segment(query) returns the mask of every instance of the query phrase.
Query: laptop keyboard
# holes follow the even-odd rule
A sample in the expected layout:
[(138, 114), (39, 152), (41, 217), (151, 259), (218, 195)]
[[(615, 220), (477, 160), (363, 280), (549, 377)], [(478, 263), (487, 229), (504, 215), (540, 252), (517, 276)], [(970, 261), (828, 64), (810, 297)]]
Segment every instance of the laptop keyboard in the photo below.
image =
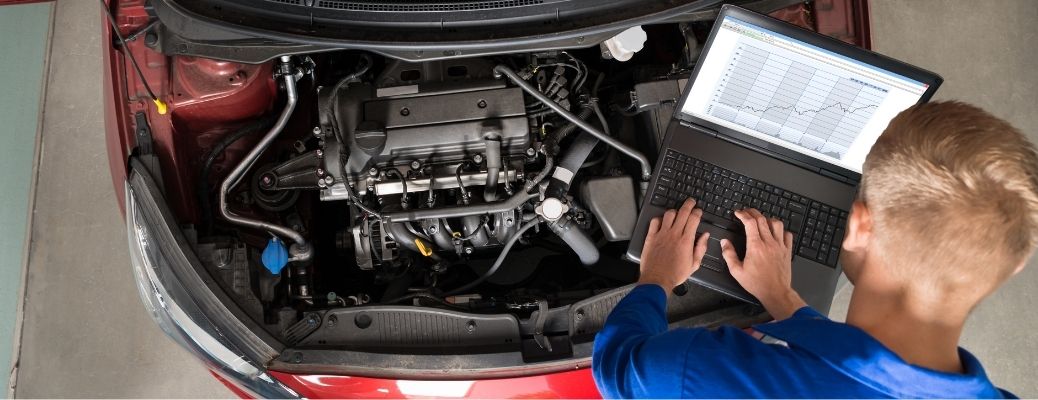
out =
[(653, 205), (666, 208), (677, 208), (688, 196), (698, 201), (696, 205), (708, 214), (707, 218), (729, 224), (733, 227), (742, 225), (732, 212), (745, 208), (756, 208), (767, 217), (783, 220), (785, 228), (794, 234), (794, 247), (796, 254), (834, 268), (837, 262), (846, 224), (847, 212), (700, 160), (668, 148), (658, 180), (650, 201)]

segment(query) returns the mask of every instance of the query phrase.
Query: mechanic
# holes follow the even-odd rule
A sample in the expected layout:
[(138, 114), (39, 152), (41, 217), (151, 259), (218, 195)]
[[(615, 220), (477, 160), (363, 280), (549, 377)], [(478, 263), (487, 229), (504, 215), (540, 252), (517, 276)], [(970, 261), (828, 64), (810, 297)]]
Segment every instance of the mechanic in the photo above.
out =
[(970, 310), (1023, 267), (1038, 243), (1038, 157), (1032, 144), (1014, 127), (978, 108), (957, 101), (915, 105), (892, 120), (867, 157), (857, 200), (852, 205), (841, 256), (844, 271), (854, 287), (845, 324), (834, 322), (807, 306), (791, 287), (792, 234), (783, 230), (782, 223), (751, 209), (738, 212), (748, 238), (745, 256), (740, 260), (731, 243), (722, 240), (722, 253), (735, 279), (761, 302), (774, 321), (747, 332), (733, 327), (667, 330), (666, 294), (697, 270), (706, 251), (707, 235), (693, 239), (702, 214), (692, 199), (652, 221), (644, 248), (638, 285), (616, 306), (594, 342), (592, 375), (605, 397), (814, 398), (994, 398), (1014, 396), (994, 386), (975, 357), (957, 345)]

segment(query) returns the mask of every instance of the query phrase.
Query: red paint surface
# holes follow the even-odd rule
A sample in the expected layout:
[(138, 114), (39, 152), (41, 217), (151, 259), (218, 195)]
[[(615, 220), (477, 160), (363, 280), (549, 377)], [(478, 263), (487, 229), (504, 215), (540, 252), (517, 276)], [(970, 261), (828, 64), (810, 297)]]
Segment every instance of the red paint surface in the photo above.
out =
[[(122, 208), (124, 184), (127, 171), (127, 160), (135, 145), (135, 114), (142, 111), (146, 113), (161, 168), (167, 203), (182, 222), (197, 222), (197, 206), (194, 191), (202, 158), (212, 144), (230, 131), (269, 111), (276, 97), (276, 87), (273, 81), (271, 64), (252, 65), (191, 57), (168, 57), (146, 46), (142, 38), (128, 43), (127, 48), (136, 58), (146, 81), (157, 96), (170, 106), (165, 116), (158, 113), (140, 78), (133, 69), (131, 62), (113, 43), (114, 35), (100, 9), (98, 22), (102, 24), (106, 140), (113, 183)], [(144, 0), (111, 0), (115, 5), (112, 9), (121, 33), (126, 36), (146, 25), (150, 19), (144, 8)], [(227, 158), (241, 157), (249, 143), (243, 142), (227, 150)]]
[(793, 24), (846, 42), (867, 49), (871, 49), (870, 15), (868, 0), (816, 0), (812, 2), (800, 3), (772, 12), (770, 16)]
[(242, 399), (252, 399), (255, 398), (244, 391), (228, 381), (214, 371), (210, 370), (210, 374), (221, 383), (237, 396)]
[(816, 23), (818, 32), (831, 36), (867, 49), (871, 49), (870, 15), (868, 2), (864, 0), (815, 0), (814, 5)]
[(293, 375), (274, 371), (270, 372), (272, 376), (304, 397), (311, 398), (420, 398), (438, 397), (443, 398), (508, 398), (512, 399), (535, 398), (600, 398), (601, 396), (595, 386), (589, 368), (536, 376), (504, 379), (494, 379), (470, 381), (414, 381), (326, 375)]
[(102, 10), (99, 9), (97, 15), (102, 31), (101, 40), (102, 46), (104, 115), (106, 144), (111, 174), (116, 195), (121, 210), (125, 213), (124, 185), (127, 173), (127, 163), (130, 150), (135, 144), (133, 136), (133, 129), (127, 117), (129, 110), (126, 105), (125, 76), (125, 59), (112, 45), (112, 30)]

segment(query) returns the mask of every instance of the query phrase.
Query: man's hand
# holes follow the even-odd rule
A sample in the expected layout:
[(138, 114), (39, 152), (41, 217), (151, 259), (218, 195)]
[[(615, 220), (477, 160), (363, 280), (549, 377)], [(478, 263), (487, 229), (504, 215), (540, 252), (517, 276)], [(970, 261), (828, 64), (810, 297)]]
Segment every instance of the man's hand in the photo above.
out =
[(639, 284), (655, 284), (669, 290), (681, 285), (698, 269), (707, 250), (708, 233), (704, 233), (697, 242), (695, 235), (702, 216), (702, 209), (694, 209), (696, 201), (688, 198), (679, 210), (667, 210), (662, 217), (657, 217), (651, 220), (642, 253)]
[(759, 299), (774, 319), (779, 320), (787, 318), (806, 304), (791, 287), (791, 268), (793, 240), (792, 233), (784, 231), (783, 223), (779, 220), (767, 218), (754, 208), (734, 212), (744, 225), (747, 237), (745, 258), (741, 261), (732, 243), (726, 239), (721, 241), (722, 253), (732, 275), (747, 291)]

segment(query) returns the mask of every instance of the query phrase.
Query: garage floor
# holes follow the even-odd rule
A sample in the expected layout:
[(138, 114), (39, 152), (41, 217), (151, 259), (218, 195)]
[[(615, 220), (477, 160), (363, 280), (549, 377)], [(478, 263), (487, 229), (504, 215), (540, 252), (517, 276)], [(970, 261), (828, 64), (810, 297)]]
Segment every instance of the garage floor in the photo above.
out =
[[(124, 227), (112, 190), (103, 138), (99, 11), (95, 1), (65, 0), (56, 2), (42, 128), (41, 146), (25, 296), (25, 310), (15, 392), (17, 397), (228, 397), (232, 394), (210, 377), (201, 365), (166, 339), (140, 306), (128, 264)], [(1038, 40), (1038, 10), (1030, 0), (1002, 1), (982, 4), (963, 1), (902, 2), (873, 0), (872, 12), (876, 50), (939, 72), (947, 79), (937, 98), (972, 101), (1017, 125), (1038, 142), (1038, 73), (1033, 72), (1038, 60), (1035, 44)], [(1038, 346), (1032, 335), (1038, 331), (1038, 316), (1029, 308), (1038, 303), (1038, 265), (1032, 265), (976, 310), (962, 343), (984, 362), (993, 381), (1023, 397), (1038, 397), (1038, 380), (1033, 379)], [(833, 318), (845, 316), (849, 287), (838, 294)], [(6, 95), (0, 102), (4, 109), (21, 98)], [(2, 136), (0, 148), (7, 147), (11, 138)]]

